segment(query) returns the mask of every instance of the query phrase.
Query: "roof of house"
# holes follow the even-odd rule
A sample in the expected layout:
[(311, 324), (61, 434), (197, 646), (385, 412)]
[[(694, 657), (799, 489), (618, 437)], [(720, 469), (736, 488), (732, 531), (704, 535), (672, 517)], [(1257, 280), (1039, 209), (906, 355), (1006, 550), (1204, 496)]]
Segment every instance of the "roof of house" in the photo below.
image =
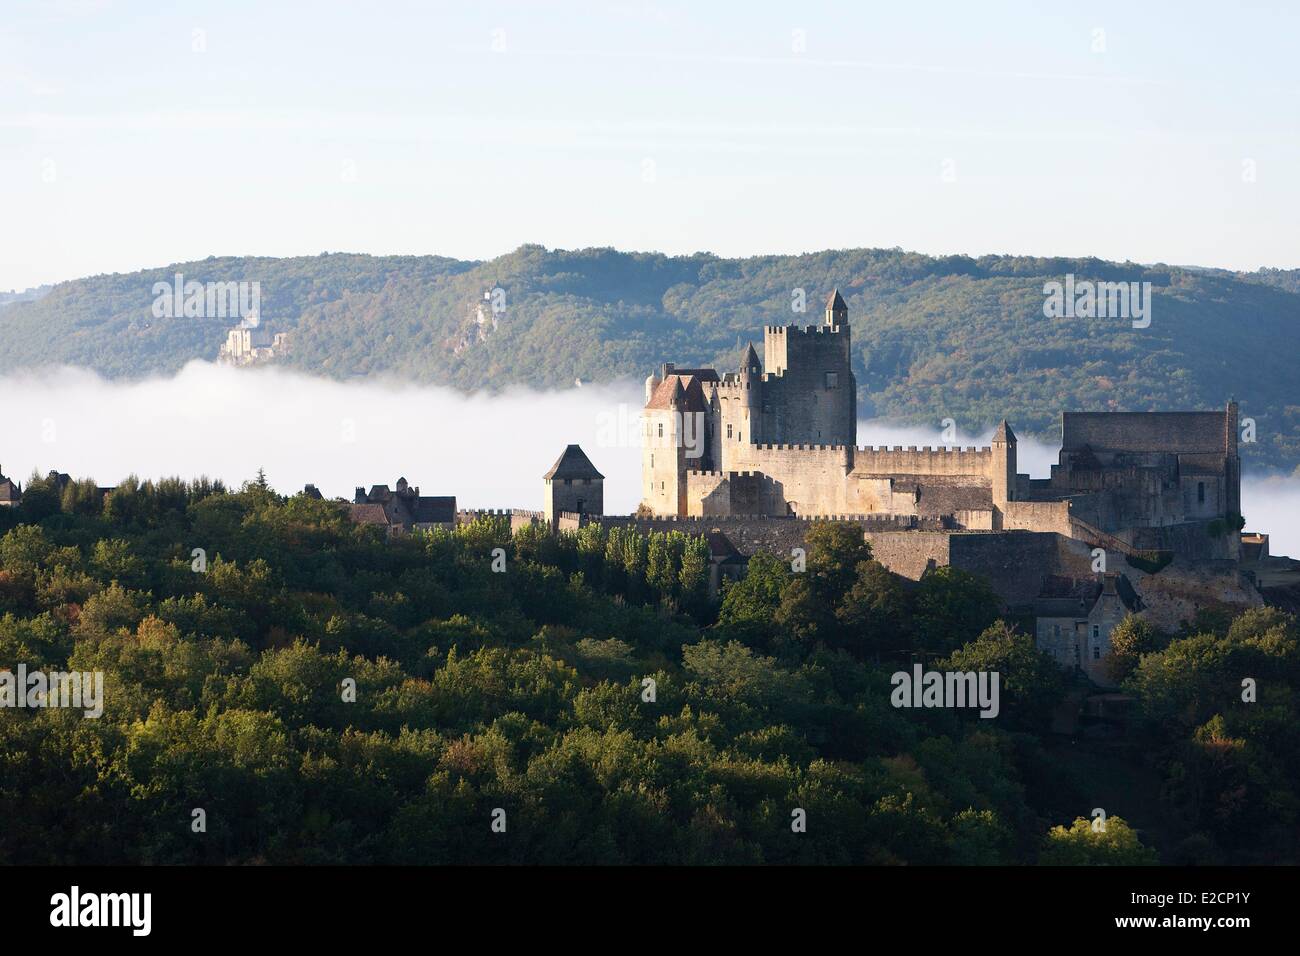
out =
[[(707, 411), (707, 405), (701, 383), (703, 377), (692, 374), (683, 375), (677, 371), (668, 375), (655, 389), (646, 407), (663, 409), (674, 408), (687, 411)], [(716, 373), (711, 380), (716, 381)]]
[(683, 368), (669, 365), (665, 367), (665, 376), (673, 374), (688, 377), (694, 377), (699, 379), (703, 382), (715, 382), (719, 380), (718, 372), (713, 367)]
[(1045, 577), (1039, 592), (1033, 603), (1033, 610), (1036, 617), (1085, 619), (1103, 595), (1117, 596), (1128, 611), (1137, 611), (1142, 607), (1141, 602), (1127, 577), (1121, 573), (1107, 573), (1099, 580), (1095, 578), (1078, 579), (1065, 576), (1051, 575)]
[(1075, 451), (1087, 447), (1100, 452), (1141, 452), (1160, 451), (1179, 454), (1210, 453), (1222, 455), (1227, 449), (1226, 417), (1224, 411), (1198, 411), (1194, 412), (1062, 412), (1062, 450)]
[(443, 523), (454, 523), (456, 516), (456, 498), (452, 496), (421, 496), (411, 503), (410, 510), (412, 522), (418, 524)]
[(1135, 611), (1141, 609), (1142, 603), (1127, 576), (1121, 573), (1109, 573), (1104, 576), (1102, 590), (1102, 595), (1116, 595), (1128, 611)]
[(348, 504), (349, 513), (352, 520), (358, 524), (377, 525), (386, 527), (390, 525), (389, 517), (382, 504), (362, 503), (364, 504)]
[(721, 563), (744, 563), (746, 559), (725, 534), (715, 528), (705, 535), (710, 551), (710, 558)]
[(1007, 421), (1003, 418), (994, 434), (993, 441), (1001, 442), (1011, 444), (1015, 444), (1017, 440)]
[(558, 479), (570, 480), (575, 479), (600, 479), (604, 477), (595, 467), (577, 444), (569, 444), (550, 470), (542, 477), (547, 480)]
[(828, 298), (827, 303), (827, 308), (833, 311), (842, 310), (847, 310), (847, 306), (837, 287)]

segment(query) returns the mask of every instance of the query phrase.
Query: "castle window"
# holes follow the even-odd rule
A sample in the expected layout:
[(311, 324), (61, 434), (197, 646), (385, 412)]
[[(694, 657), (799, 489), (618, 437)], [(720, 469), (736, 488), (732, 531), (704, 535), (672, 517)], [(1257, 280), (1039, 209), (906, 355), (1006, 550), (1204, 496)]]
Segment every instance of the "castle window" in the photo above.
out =
[(1093, 646), (1093, 660), (1100, 660), (1100, 646)]
[(1205, 503), (1205, 482), (1198, 482), (1198, 503)]
[(838, 386), (838, 374), (835, 372), (825, 372), (825, 385), (826, 389), (836, 389)]
[(1095, 624), (1092, 627), (1092, 636), (1095, 640), (1100, 638), (1100, 626)]
[(569, 486), (573, 483), (571, 479), (564, 479), (564, 484), (565, 486)]
[(728, 440), (733, 437), (733, 428), (732, 424), (727, 424), (726, 429), (727, 435)]
[(663, 424), (659, 422), (658, 429), (658, 438), (664, 438), (663, 429)]

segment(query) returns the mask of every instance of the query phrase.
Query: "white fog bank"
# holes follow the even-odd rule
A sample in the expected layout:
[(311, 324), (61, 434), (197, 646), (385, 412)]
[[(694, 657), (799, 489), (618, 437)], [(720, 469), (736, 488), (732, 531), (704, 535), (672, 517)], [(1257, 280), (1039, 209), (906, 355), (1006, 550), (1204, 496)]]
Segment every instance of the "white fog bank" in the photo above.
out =
[[(0, 471), (16, 481), (55, 469), (112, 486), (131, 473), (144, 478), (208, 475), (235, 487), (262, 468), (277, 491), (292, 494), (311, 482), (326, 496), (351, 498), (355, 487), (394, 483), (403, 476), (427, 495), (455, 495), (462, 508), (542, 508), (542, 476), (569, 443), (580, 444), (605, 478), (605, 505), (610, 514), (633, 511), (640, 497), (640, 449), (636, 421), (644, 400), (642, 384), (631, 382), (539, 392), (521, 388), (470, 396), (445, 388), (373, 379), (338, 382), (274, 368), (234, 369), (194, 361), (173, 377), (118, 383), (78, 369), (0, 376), (5, 413), (0, 419)], [(1248, 529), (1270, 532), (1273, 554), (1300, 554), (1300, 480), (1246, 478), (1242, 491)], [(878, 421), (859, 423), (858, 445), (942, 445), (940, 428), (901, 427)], [(1022, 437), (1018, 445), (1019, 471), (1046, 478), (1058, 449)], [(987, 445), (991, 430), (977, 436), (958, 432), (952, 441), (961, 446)]]

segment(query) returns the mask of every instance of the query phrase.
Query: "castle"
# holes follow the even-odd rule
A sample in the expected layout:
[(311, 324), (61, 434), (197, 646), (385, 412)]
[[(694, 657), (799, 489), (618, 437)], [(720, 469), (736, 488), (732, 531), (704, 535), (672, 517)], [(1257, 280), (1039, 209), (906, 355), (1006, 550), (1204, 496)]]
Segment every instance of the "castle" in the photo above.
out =
[(274, 333), (260, 326), (255, 317), (229, 330), (225, 341), (219, 349), (218, 364), (238, 366), (260, 364), (284, 356), (289, 351), (289, 334), (285, 332)]
[(1004, 419), (986, 447), (856, 447), (856, 383), (852, 370), (847, 306), (837, 290), (829, 298), (821, 326), (767, 326), (761, 362), (752, 344), (743, 353), (739, 370), (720, 377), (713, 368), (680, 368), (667, 363), (647, 379), (643, 429), (643, 510), (657, 516), (698, 517), (754, 516), (845, 517), (932, 531), (1049, 531), (1123, 550), (1173, 550), (1205, 558), (1235, 558), (1240, 520), (1240, 467), (1236, 402), (1217, 412), (1127, 413), (1062, 413), (1062, 451), (1049, 479), (1034, 479), (1017, 471), (1016, 436)]
[(858, 523), (879, 562), (913, 581), (937, 566), (952, 566), (987, 577), (1009, 612), (1034, 617), (1038, 646), (1065, 666), (1077, 666), (1103, 684), (1110, 631), (1126, 613), (1139, 612), (1165, 628), (1175, 628), (1199, 608), (1215, 604), (1259, 605), (1262, 597), (1243, 572), (1238, 406), (1230, 399), (1222, 411), (1135, 413), (1062, 412), (1060, 454), (1048, 478), (1035, 479), (1017, 470), (1017, 438), (1007, 421), (1000, 422), (987, 447), (864, 447), (856, 445), (856, 382), (852, 371), (848, 309), (838, 290), (829, 297), (822, 325), (765, 327), (762, 361), (752, 343), (744, 350), (737, 373), (664, 364), (646, 380), (642, 441), (642, 505), (632, 521), (644, 530), (687, 525), (728, 536), (743, 553), (786, 553), (802, 544), (808, 520), (832, 518)]

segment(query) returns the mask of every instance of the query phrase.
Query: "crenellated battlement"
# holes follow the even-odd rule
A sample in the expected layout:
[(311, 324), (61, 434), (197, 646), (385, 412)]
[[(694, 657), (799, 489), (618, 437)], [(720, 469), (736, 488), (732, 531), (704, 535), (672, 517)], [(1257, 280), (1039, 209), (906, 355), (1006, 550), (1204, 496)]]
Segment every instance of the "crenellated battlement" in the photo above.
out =
[(860, 454), (911, 453), (964, 455), (988, 455), (991, 451), (990, 447), (970, 446), (966, 447), (958, 446), (856, 446), (855, 452)]
[(836, 335), (844, 331), (845, 327), (838, 325), (817, 324), (819, 325), (799, 326), (795, 325), (781, 326), (764, 326), (764, 335), (779, 336), (788, 336)]
[(855, 448), (852, 472), (858, 475), (931, 475), (968, 476), (986, 479), (990, 476), (994, 461), (991, 448), (971, 446), (871, 446)]
[[(729, 377), (718, 382), (705, 383), (704, 387), (707, 391), (714, 392), (730, 392), (749, 391), (751, 388), (751, 383), (746, 381), (742, 381), (738, 378), (731, 378)], [(763, 377), (766, 379), (766, 373)]]
[(727, 479), (738, 478), (766, 478), (770, 480), (770, 476), (759, 470), (731, 470), (727, 471), (713, 470), (690, 469), (685, 472), (688, 477)]
[(751, 450), (778, 452), (794, 452), (829, 453), (838, 454), (846, 452), (850, 447), (846, 445), (826, 444), (785, 444), (757, 443), (748, 445)]
[(458, 519), (472, 520), (479, 517), (522, 517), (544, 519), (544, 512), (513, 508), (505, 509), (462, 509), (457, 511)]

